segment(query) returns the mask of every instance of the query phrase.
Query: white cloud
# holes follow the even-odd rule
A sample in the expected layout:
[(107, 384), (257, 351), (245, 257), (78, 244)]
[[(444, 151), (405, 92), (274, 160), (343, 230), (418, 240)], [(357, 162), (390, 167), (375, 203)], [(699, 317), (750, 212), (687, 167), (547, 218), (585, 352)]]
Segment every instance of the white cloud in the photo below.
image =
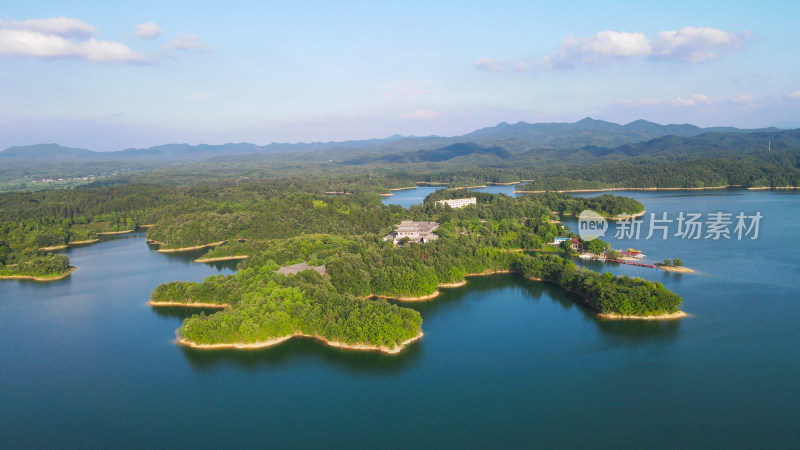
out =
[(672, 100), (673, 104), (680, 106), (693, 106), (710, 103), (710, 98), (704, 95), (698, 94), (694, 94), (686, 98), (684, 98), (679, 96)]
[(96, 33), (96, 29), (91, 25), (76, 19), (61, 17), (41, 19), (34, 19), (22, 21), (10, 20), (0, 20), (0, 28), (10, 30), (29, 31), (44, 34), (78, 38), (86, 38)]
[(653, 43), (653, 56), (662, 59), (666, 59), (690, 63), (701, 63), (717, 59), (724, 53), (729, 53), (742, 50), (746, 41), (751, 38), (751, 34), (746, 31), (740, 33), (726, 32), (722, 30), (704, 27), (685, 27), (676, 31), (660, 31)]
[(746, 94), (742, 94), (740, 95), (735, 97), (731, 99), (732, 102), (737, 103), (743, 104), (746, 103), (750, 103), (754, 100), (753, 99), (752, 97)]
[(673, 98), (665, 99), (644, 98), (642, 99), (626, 99), (615, 102), (620, 105), (631, 106), (696, 106), (714, 103), (716, 101), (705, 95), (699, 94), (694, 94), (687, 97), (678, 96)]
[(567, 68), (572, 67), (576, 64), (600, 64), (615, 60), (626, 59), (650, 55), (652, 51), (650, 42), (643, 33), (618, 32), (607, 30), (588, 38), (577, 38), (571, 35), (565, 38), (556, 53), (547, 60), (553, 68)]
[(503, 69), (505, 64), (501, 61), (497, 60), (487, 57), (481, 57), (474, 63), (474, 67), (483, 70), (494, 72), (499, 71)]
[(133, 51), (125, 44), (118, 42), (98, 40), (93, 38), (82, 40), (69, 39), (57, 34), (18, 29), (0, 29), (0, 55), (39, 58), (75, 58), (82, 59), (92, 62), (130, 62), (145, 63), (150, 60), (146, 55)]
[(438, 114), (432, 110), (419, 109), (398, 115), (398, 118), (403, 119), (434, 119), (438, 117)]
[(800, 99), (800, 90), (788, 94), (789, 99), (790, 98), (795, 99)]
[(152, 22), (148, 22), (141, 24), (135, 24), (135, 32), (138, 37), (145, 39), (154, 39), (162, 34), (162, 30), (159, 26)]
[(162, 47), (165, 50), (197, 51), (209, 51), (211, 50), (210, 46), (200, 40), (200, 37), (196, 34), (176, 33), (175, 37), (167, 44)]
[[(753, 37), (749, 31), (732, 32), (706, 27), (685, 27), (675, 31), (659, 31), (654, 39), (649, 39), (643, 32), (633, 32), (606, 30), (589, 37), (577, 37), (570, 35), (564, 38), (558, 49), (551, 55), (542, 58), (545, 66), (551, 69), (567, 69), (582, 65), (603, 65), (616, 62), (640, 59), (660, 59), (693, 64), (716, 60), (724, 55), (744, 50), (746, 42)], [(473, 62), (474, 68), (494, 72), (509, 70), (524, 72), (541, 64), (500, 60), (485, 56)]]

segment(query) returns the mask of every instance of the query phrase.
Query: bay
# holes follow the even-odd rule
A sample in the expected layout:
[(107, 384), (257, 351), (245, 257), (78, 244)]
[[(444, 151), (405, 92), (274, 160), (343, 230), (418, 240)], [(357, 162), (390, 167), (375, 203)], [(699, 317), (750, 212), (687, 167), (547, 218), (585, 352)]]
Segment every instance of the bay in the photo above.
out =
[(370, 446), (393, 447), (425, 446), (628, 447), (798, 447), (800, 440), (796, 419), (800, 411), (800, 297), (797, 286), (800, 270), (796, 232), (800, 194), (729, 190), (680, 193), (628, 192), (651, 212), (759, 211), (764, 216), (758, 240), (610, 240), (616, 247), (635, 246), (654, 259), (680, 257), (697, 274), (678, 274), (636, 267), (588, 262), (592, 269), (656, 280), (683, 296), (687, 319), (667, 322), (604, 321), (559, 288), (506, 275), (472, 278), (464, 288), (448, 289), (434, 301), (410, 305), (422, 313), (425, 337), (398, 355), (352, 352), (331, 348), (311, 339), (294, 339), (276, 347), (252, 351), (200, 351), (176, 346), (173, 332), (190, 313), (181, 308), (157, 309), (145, 305), (152, 288), (169, 280), (194, 280), (232, 271), (233, 263), (202, 264), (191, 262), (197, 255), (161, 254), (146, 244), (140, 232), (65, 251), (79, 270), (57, 282), (0, 281), (0, 441), (7, 447), (49, 447)]

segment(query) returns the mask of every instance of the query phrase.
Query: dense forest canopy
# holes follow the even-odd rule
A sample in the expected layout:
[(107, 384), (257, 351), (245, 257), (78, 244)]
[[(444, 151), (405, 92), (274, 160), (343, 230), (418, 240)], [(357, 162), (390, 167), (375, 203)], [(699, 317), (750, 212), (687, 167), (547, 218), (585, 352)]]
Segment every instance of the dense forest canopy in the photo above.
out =
[[(24, 148), (2, 153), (7, 163), (0, 173), (0, 190), (19, 191), (0, 195), (0, 277), (54, 278), (71, 272), (68, 258), (52, 251), (70, 244), (94, 242), (104, 234), (147, 228), (147, 238), (164, 251), (207, 246), (205, 258), (241, 258), (236, 274), (208, 278), (200, 283), (170, 282), (153, 289), (153, 303), (208, 303), (228, 306), (220, 312), (188, 318), (179, 331), (184, 338), (198, 344), (264, 341), (289, 334), (306, 334), (344, 343), (396, 348), (421, 332), (421, 317), (412, 310), (388, 303), (380, 298), (412, 298), (433, 296), (440, 285), (463, 282), (471, 274), (510, 272), (555, 284), (573, 293), (597, 311), (623, 315), (649, 316), (676, 312), (682, 298), (657, 283), (583, 270), (564, 257), (572, 247), (550, 245), (556, 237), (574, 238), (579, 245), (597, 254), (610, 249), (603, 241), (584, 242), (558, 223), (558, 214), (578, 214), (587, 208), (607, 217), (642, 212), (645, 206), (633, 199), (610, 195), (584, 199), (551, 191), (619, 187), (644, 188), (690, 188), (735, 185), (750, 187), (797, 186), (800, 181), (800, 130), (710, 130), (636, 122), (624, 126), (588, 119), (575, 124), (503, 124), (454, 139), (434, 137), (417, 139), (397, 138), (337, 144), (281, 145), (163, 146), (145, 151), (129, 150), (121, 161), (104, 154), (99, 162), (91, 152), (45, 145), (34, 149), (54, 161), (63, 160), (63, 173), (77, 176), (63, 189), (32, 187), (35, 176), (58, 176), (55, 164), (31, 165)], [(438, 222), (437, 241), (395, 246), (382, 238), (403, 220)], [(383, 205), (379, 194), (420, 183), (443, 186), (411, 209)], [(492, 183), (521, 182), (517, 190), (545, 191), (516, 198), (470, 191), (464, 187)], [(301, 263), (326, 266), (326, 276), (312, 271), (286, 276), (275, 273), (280, 266)], [(477, 204), (458, 209), (435, 204), (437, 200), (475, 196)], [(171, 163), (166, 165), (148, 163), (148, 153)], [(285, 152), (306, 149), (303, 159)], [(185, 155), (192, 155), (189, 163), (179, 163)]]

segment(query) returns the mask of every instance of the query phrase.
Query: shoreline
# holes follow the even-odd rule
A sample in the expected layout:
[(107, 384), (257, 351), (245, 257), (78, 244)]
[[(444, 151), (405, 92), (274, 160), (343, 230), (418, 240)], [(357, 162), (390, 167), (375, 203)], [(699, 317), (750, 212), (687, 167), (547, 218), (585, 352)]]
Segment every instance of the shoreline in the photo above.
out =
[(696, 272), (692, 269), (687, 267), (681, 266), (667, 266), (656, 264), (656, 268), (657, 267), (662, 270), (671, 272), (680, 273), (693, 273)]
[(623, 315), (612, 313), (601, 313), (597, 315), (603, 319), (614, 320), (673, 320), (688, 317), (689, 315), (682, 311), (676, 311), (678, 312), (668, 314), (664, 314), (648, 316)]
[(249, 255), (235, 255), (231, 256), (216, 257), (208, 258), (199, 258), (194, 260), (194, 262), (203, 263), (220, 261), (237, 260), (241, 260), (249, 258)]
[(749, 187), (746, 189), (751, 190), (793, 190), (800, 189), (800, 187), (796, 186), (778, 186), (774, 187)]
[(261, 341), (250, 343), (232, 343), (210, 344), (198, 344), (181, 337), (177, 338), (177, 343), (191, 348), (202, 349), (258, 349), (273, 346), (296, 337), (303, 337), (312, 338), (321, 341), (329, 346), (350, 350), (378, 351), (389, 354), (396, 354), (403, 350), (407, 345), (422, 338), (425, 334), (421, 331), (415, 336), (404, 341), (392, 347), (364, 344), (347, 344), (342, 342), (330, 340), (322, 336), (307, 334), (298, 331), (291, 334), (270, 339), (266, 341)]
[(483, 185), (479, 185), (460, 187), (449, 187), (446, 189), (450, 190), (469, 189), (476, 189), (489, 187), (485, 184)]
[(391, 193), (379, 193), (378, 195), (382, 197), (389, 197), (395, 195)]
[(497, 271), (487, 271), (482, 273), (468, 274), (465, 276), (481, 276), (512, 273), (528, 280), (548, 283), (577, 297), (590, 309), (595, 312), (597, 317), (610, 320), (670, 320), (688, 317), (688, 314), (682, 311), (678, 311), (674, 313), (649, 316), (623, 315), (614, 313), (603, 313), (590, 304), (584, 296), (552, 281), (522, 275), (518, 272), (510, 270), (501, 270)]
[(449, 283), (440, 283), (437, 288), (452, 288), (461, 287), (467, 284), (467, 280), (462, 280), (464, 281)]
[[(687, 188), (683, 187), (668, 187), (664, 188), (656, 187), (634, 188), (617, 187), (607, 188), (579, 189), (557, 190), (533, 190), (535, 191), (520, 190), (514, 191), (518, 193), (543, 193), (547, 192), (566, 193), (581, 193), (596, 192), (619, 191), (670, 191), (693, 190), (708, 190), (723, 189), (733, 187), (745, 187), (745, 185), (724, 185), (720, 186), (700, 187)], [(764, 188), (768, 190), (773, 188)], [(754, 188), (757, 189), (763, 189), (761, 188)]]
[(82, 245), (95, 243), (100, 241), (100, 239), (89, 239), (87, 240), (68, 242), (68, 245)]
[(151, 300), (147, 302), (147, 304), (154, 307), (172, 307), (177, 306), (177, 307), (200, 308), (210, 308), (223, 309), (232, 306), (227, 303), (223, 304), (203, 303), (192, 303), (170, 302), (155, 302)]
[(71, 267), (70, 270), (62, 274), (50, 277), (42, 277), (26, 275), (16, 275), (0, 276), (0, 280), (10, 280), (17, 279), (21, 280), (25, 279), (34, 281), (41, 282), (55, 281), (63, 279), (71, 275), (78, 267)]
[(130, 229), (132, 230), (115, 231), (107, 232), (98, 232), (95, 234), (99, 236), (110, 235), (114, 235), (131, 233), (135, 231), (135, 229)]
[(637, 213), (631, 214), (624, 214), (611, 217), (604, 217), (605, 219), (614, 220), (624, 220), (632, 218), (643, 217), (646, 213), (645, 209), (642, 211)]
[[(161, 249), (156, 250), (161, 253), (170, 253), (183, 252), (197, 250), (205, 248), (213, 247), (221, 245), (227, 242), (227, 240), (223, 240), (218, 242), (207, 244), (190, 247), (185, 247), (173, 249)], [(152, 240), (148, 242), (157, 245), (164, 245), (163, 243), (156, 241)]]
[(41, 251), (49, 251), (60, 250), (68, 248), (69, 245), (67, 244), (63, 245), (56, 246), (42, 247), (38, 249)]
[(416, 186), (413, 186), (409, 187), (393, 188), (389, 188), (389, 191), (398, 191), (415, 189), (418, 187)]
[(379, 298), (383, 299), (400, 301), (405, 302), (409, 302), (424, 301), (432, 299), (440, 295), (440, 291), (439, 292), (437, 288), (432, 294), (416, 297), (403, 297), (387, 296), (372, 294), (366, 298)]

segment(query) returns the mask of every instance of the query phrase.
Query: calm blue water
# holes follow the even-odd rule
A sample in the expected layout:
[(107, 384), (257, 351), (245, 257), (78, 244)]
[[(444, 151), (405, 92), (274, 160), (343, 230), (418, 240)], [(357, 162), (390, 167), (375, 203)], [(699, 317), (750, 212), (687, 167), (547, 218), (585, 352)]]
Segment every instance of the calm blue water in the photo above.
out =
[[(416, 204), (421, 204), (426, 196), (442, 187), (436, 187), (420, 186), (415, 189), (410, 189), (399, 191), (393, 191), (392, 197), (382, 197), (383, 203), (387, 205), (392, 204), (396, 204), (406, 208)], [(515, 185), (507, 185), (502, 186), (489, 186), (481, 188), (471, 189), (475, 191), (491, 193), (495, 194), (502, 193), (514, 197), (518, 196), (515, 192)]]
[(423, 314), (425, 337), (397, 356), (332, 349), (312, 340), (292, 340), (277, 347), (247, 352), (204, 352), (175, 346), (173, 333), (186, 313), (182, 309), (156, 310), (144, 304), (157, 284), (172, 280), (198, 280), (231, 268), (192, 263), (193, 255), (165, 255), (148, 248), (141, 233), (66, 251), (79, 270), (66, 280), (44, 284), (21, 281), (0, 282), (0, 441), (3, 447), (57, 447), (364, 446), (397, 447), (423, 446), (630, 447), (797, 448), (800, 443), (797, 418), (800, 414), (800, 305), (797, 284), (800, 269), (796, 233), (800, 195), (765, 192), (732, 191), (683, 194), (630, 193), (652, 211), (758, 209), (764, 216), (759, 240), (748, 242), (708, 242), (654, 241), (635, 244), (650, 255), (681, 258), (699, 274), (683, 275), (626, 266), (602, 265), (594, 268), (659, 280), (685, 298), (684, 309), (692, 316), (679, 322), (602, 321), (557, 288), (508, 275), (471, 279), (467, 287), (448, 290), (436, 300), (414, 306)]

